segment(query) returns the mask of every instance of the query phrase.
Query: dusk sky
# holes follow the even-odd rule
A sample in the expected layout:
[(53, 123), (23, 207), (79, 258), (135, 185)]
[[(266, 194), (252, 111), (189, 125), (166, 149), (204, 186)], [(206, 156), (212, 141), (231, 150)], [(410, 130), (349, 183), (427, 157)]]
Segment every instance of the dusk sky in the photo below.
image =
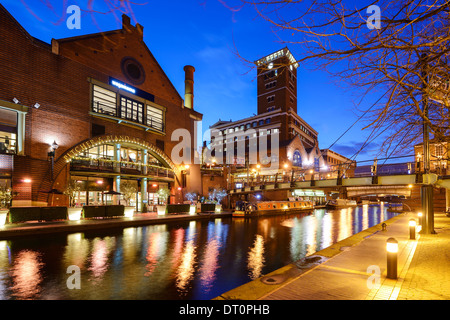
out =
[[(217, 0), (160, 1), (144, 0), (130, 1), (128, 10), (123, 12), (116, 10), (110, 13), (106, 4), (119, 2), (110, 0), (71, 1), (29, 0), (7, 0), (1, 2), (6, 8), (31, 35), (50, 44), (52, 38), (57, 39), (121, 28), (121, 16), (124, 12), (131, 17), (133, 25), (137, 22), (144, 26), (144, 41), (182, 97), (184, 96), (184, 65), (193, 65), (196, 70), (194, 77), (194, 108), (203, 114), (203, 131), (220, 119), (225, 120), (236, 120), (252, 116), (257, 111), (256, 80), (256, 70), (252, 69), (235, 54), (236, 49), (247, 60), (254, 61), (286, 46), (273, 33), (269, 24), (261, 19), (252, 7), (234, 8), (228, 7), (225, 1)], [(325, 73), (300, 64), (298, 71), (298, 114), (312, 126), (319, 134), (320, 149), (328, 148), (350, 127), (357, 118), (354, 107), (355, 96), (339, 87), (335, 84), (336, 80)], [(335, 144), (331, 149), (351, 158), (364, 141), (369, 132), (361, 131), (362, 124), (358, 123)], [(73, 4), (79, 5), (83, 11), (81, 19), (81, 29), (67, 29), (66, 22), (65, 8)], [(361, 161), (375, 157), (366, 153), (375, 150), (378, 145), (372, 144), (355, 159)], [(300, 58), (302, 49), (298, 46), (287, 45), (296, 58)], [(87, 3), (92, 3), (95, 13), (88, 11)]]

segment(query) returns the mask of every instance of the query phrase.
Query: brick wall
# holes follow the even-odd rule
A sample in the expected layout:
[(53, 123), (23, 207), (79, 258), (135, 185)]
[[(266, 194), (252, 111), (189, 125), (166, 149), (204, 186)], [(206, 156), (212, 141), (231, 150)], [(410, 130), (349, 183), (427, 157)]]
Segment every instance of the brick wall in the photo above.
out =
[[(156, 139), (164, 141), (166, 154), (170, 155), (172, 148), (178, 143), (170, 141), (172, 131), (178, 128), (185, 128), (193, 132), (194, 122), (191, 116), (202, 117), (197, 112), (182, 107), (183, 100), (135, 29), (128, 32), (121, 31), (109, 34), (110, 38), (85, 36), (58, 43), (53, 47), (30, 36), (4, 8), (0, 5), (0, 82), (0, 100), (11, 101), (15, 97), (24, 105), (30, 108), (26, 116), (25, 143), (25, 157), (16, 156), (12, 181), (13, 187), (19, 190), (20, 194), (17, 200), (26, 200), (41, 201), (47, 196), (42, 194), (42, 188), (50, 189), (54, 185), (43, 184), (44, 180), (49, 178), (50, 163), (47, 154), (53, 141), (57, 142), (59, 147), (56, 151), (55, 163), (64, 152), (85, 140), (91, 138), (91, 127), (93, 123), (105, 126), (105, 134), (129, 135), (156, 144)], [(124, 56), (131, 56), (140, 61), (145, 69), (146, 81), (140, 85), (130, 84), (154, 95), (156, 103), (166, 107), (166, 130), (164, 135), (155, 134), (136, 127), (132, 127), (98, 118), (88, 114), (91, 107), (89, 77), (108, 84), (110, 75), (122, 81), (128, 81), (122, 73), (120, 62)], [(31, 186), (22, 182), (24, 176), (30, 176), (32, 180)], [(41, 105), (38, 109), (32, 107), (36, 102)], [(183, 72), (182, 65), (179, 72)]]

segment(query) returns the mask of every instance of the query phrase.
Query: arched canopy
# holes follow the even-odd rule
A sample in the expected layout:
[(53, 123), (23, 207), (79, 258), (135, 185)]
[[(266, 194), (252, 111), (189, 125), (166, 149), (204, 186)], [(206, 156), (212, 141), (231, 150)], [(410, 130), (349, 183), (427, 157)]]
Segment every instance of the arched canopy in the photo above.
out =
[(164, 165), (162, 166), (172, 169), (176, 174), (178, 170), (177, 167), (167, 155), (160, 149), (151, 143), (141, 139), (127, 136), (123, 135), (105, 135), (101, 136), (95, 137), (80, 143), (65, 152), (62, 156), (66, 164), (74, 158), (92, 148), (96, 146), (107, 144), (112, 144), (117, 143), (123, 145), (133, 145), (146, 150), (154, 157)]

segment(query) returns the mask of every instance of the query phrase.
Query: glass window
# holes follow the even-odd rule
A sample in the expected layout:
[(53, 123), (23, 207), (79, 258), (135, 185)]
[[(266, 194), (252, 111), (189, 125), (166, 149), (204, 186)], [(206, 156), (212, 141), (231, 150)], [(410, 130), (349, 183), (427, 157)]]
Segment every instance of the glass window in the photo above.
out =
[(17, 136), (15, 133), (0, 131), (0, 154), (11, 153), (11, 154), (16, 153), (16, 150)]
[(143, 104), (139, 102), (123, 96), (121, 96), (120, 106), (121, 110), (121, 118), (129, 120), (136, 122), (142, 123), (143, 106)]
[(296, 166), (300, 167), (302, 166), (302, 162), (301, 155), (299, 151), (300, 150), (295, 150), (293, 156), (293, 165)]
[(101, 87), (93, 84), (93, 100), (92, 111), (95, 112), (109, 115), (113, 116), (117, 116), (116, 99), (116, 93), (107, 89)]
[[(164, 130), (164, 119), (163, 110), (150, 105), (147, 105), (147, 125), (151, 127), (159, 130), (162, 131)], [(219, 130), (219, 135), (222, 134), (221, 130), (220, 132)]]
[(0, 108), (0, 153), (16, 153), (17, 135), (17, 112), (13, 110), (9, 110)]

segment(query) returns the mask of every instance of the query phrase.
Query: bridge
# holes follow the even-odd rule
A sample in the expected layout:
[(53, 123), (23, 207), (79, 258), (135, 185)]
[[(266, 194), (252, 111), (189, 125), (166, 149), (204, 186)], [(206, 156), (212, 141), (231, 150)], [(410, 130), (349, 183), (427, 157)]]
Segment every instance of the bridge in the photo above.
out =
[(381, 176), (357, 177), (340, 178), (316, 180), (298, 181), (287, 181), (263, 183), (257, 183), (237, 189), (232, 189), (229, 191), (230, 195), (246, 194), (264, 191), (275, 190), (313, 189), (346, 188), (348, 197), (355, 197), (367, 195), (400, 195), (409, 196), (414, 185), (430, 184), (436, 187), (450, 189), (450, 176), (439, 176), (433, 173), (427, 174), (417, 173), (415, 174), (385, 175)]

